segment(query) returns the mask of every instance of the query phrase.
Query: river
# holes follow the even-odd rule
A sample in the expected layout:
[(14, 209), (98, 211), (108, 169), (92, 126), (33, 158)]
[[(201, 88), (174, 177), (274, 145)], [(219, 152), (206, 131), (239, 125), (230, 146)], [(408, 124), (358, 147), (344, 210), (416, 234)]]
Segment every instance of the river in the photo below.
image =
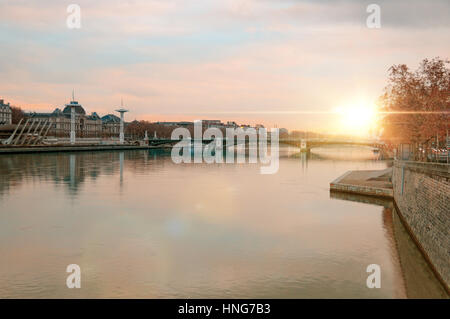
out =
[[(347, 171), (357, 169), (384, 169), (389, 163), (379, 160), (368, 148), (339, 146), (317, 149), (307, 156), (289, 148), (282, 151), (278, 173), (271, 175), (260, 175), (260, 164), (177, 164), (163, 151), (126, 151), (0, 155), (0, 298), (314, 298), (383, 298), (440, 297), (444, 292), (404, 228), (390, 202), (330, 193), (329, 183)], [(77, 263), (81, 269), (81, 289), (69, 289), (66, 285), (66, 266)], [(366, 267), (371, 264), (381, 265), (381, 288), (368, 289)]]

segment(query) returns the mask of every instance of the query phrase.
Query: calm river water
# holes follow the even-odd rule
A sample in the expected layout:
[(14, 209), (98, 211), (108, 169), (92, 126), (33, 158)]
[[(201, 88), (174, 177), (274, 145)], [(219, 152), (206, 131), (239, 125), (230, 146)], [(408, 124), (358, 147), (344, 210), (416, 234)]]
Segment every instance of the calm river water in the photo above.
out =
[[(96, 298), (113, 297), (142, 298), (173, 297), (212, 298), (394, 298), (443, 296), (442, 289), (403, 227), (391, 203), (359, 197), (330, 194), (329, 183), (349, 169), (381, 169), (387, 166), (386, 162), (376, 160), (369, 149), (350, 147), (316, 149), (308, 158), (286, 149), (281, 155), (279, 172), (273, 175), (260, 175), (259, 164), (175, 164), (164, 152), (142, 151), (0, 155), (0, 298)], [(81, 267), (81, 289), (68, 289), (66, 285), (66, 266), (74, 263)], [(366, 266), (377, 263), (381, 268), (381, 289), (371, 289), (366, 287)]]

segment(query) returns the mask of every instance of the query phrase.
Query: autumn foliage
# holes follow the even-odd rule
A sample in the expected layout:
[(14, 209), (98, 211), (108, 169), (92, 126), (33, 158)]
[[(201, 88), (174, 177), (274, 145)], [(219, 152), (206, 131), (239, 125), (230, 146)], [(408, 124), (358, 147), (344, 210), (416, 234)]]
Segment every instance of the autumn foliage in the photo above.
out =
[(383, 121), (385, 139), (394, 143), (409, 143), (417, 145), (428, 143), (434, 139), (443, 141), (449, 128), (450, 112), (450, 76), (449, 61), (438, 58), (430, 59), (424, 59), (417, 70), (412, 71), (404, 64), (392, 66), (389, 70), (389, 80), (383, 94), (380, 98), (380, 103), (386, 114)]

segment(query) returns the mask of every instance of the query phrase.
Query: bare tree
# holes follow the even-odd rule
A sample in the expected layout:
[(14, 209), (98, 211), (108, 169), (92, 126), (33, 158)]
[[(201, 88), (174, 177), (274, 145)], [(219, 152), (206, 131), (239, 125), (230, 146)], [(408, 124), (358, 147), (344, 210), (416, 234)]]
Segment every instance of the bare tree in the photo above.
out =
[(21, 108), (20, 107), (12, 106), (11, 105), (12, 117), (12, 124), (17, 124), (23, 117), (24, 119), (25, 114)]

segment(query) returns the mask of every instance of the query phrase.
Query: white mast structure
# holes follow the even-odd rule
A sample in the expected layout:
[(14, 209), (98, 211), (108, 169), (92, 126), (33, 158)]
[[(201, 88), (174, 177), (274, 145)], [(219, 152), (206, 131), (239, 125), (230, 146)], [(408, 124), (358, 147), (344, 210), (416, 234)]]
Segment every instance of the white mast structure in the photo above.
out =
[(76, 100), (75, 102), (74, 95), (74, 89), (72, 92), (72, 102), (71, 100), (69, 104), (66, 104), (66, 106), (69, 106), (71, 110), (71, 116), (70, 135), (70, 144), (75, 144), (75, 135), (76, 137), (75, 128), (75, 124), (76, 120), (75, 109), (77, 106), (80, 106)]
[(115, 111), (120, 113), (120, 135), (119, 133), (120, 144), (123, 144), (124, 142), (124, 113), (129, 111), (125, 109), (124, 110), (123, 103), (123, 98), (121, 101), (121, 108)]

